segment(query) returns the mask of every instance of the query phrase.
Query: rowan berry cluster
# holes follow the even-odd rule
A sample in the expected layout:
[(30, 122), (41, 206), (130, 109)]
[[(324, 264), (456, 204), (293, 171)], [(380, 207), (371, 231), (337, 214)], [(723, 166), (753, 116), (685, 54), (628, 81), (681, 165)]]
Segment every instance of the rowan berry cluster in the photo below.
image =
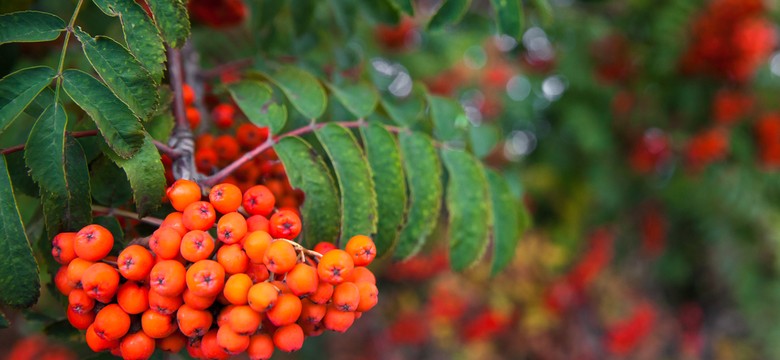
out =
[(59, 290), (68, 297), (67, 317), (73, 326), (86, 332), (86, 343), (96, 352), (109, 351), (126, 359), (147, 359), (157, 349), (179, 353), (185, 346), (191, 357), (218, 359), (245, 352), (252, 359), (269, 359), (275, 348), (288, 352), (300, 349), (306, 336), (317, 336), (325, 330), (344, 332), (365, 312), (374, 307), (378, 300), (375, 276), (365, 266), (373, 262), (377, 249), (370, 238), (360, 235), (352, 237), (342, 251), (332, 244), (322, 243), (315, 248), (321, 252), (309, 250), (293, 241), (301, 231), (301, 220), (293, 210), (275, 210), (275, 198), (267, 187), (258, 184), (243, 193), (233, 184), (219, 184), (210, 189), (207, 201), (202, 200), (201, 188), (192, 181), (178, 180), (166, 192), (175, 212), (169, 214), (153, 234), (124, 248), (116, 258), (109, 256), (114, 245), (114, 239), (110, 231), (99, 225), (88, 225), (76, 233), (59, 233), (53, 240), (53, 256), (62, 266), (56, 276), (55, 282)]

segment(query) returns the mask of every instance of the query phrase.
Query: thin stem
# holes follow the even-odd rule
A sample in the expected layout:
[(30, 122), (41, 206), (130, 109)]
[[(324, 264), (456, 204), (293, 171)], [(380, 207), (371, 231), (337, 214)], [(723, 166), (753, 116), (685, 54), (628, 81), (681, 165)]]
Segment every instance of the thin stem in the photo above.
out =
[(223, 72), (233, 70), (239, 70), (249, 66), (253, 63), (253, 58), (244, 58), (216, 66), (216, 67), (206, 70), (201, 71), (198, 75), (202, 80), (208, 80), (220, 76)]
[[(98, 130), (87, 130), (89, 131), (69, 132), (68, 134), (75, 138), (94, 136), (98, 134)], [(21, 144), (3, 149), (0, 149), (0, 154), (4, 155), (24, 150), (25, 148), (25, 144)]]
[(287, 239), (281, 238), (275, 240), (281, 240), (290, 243), (294, 248), (302, 253), (315, 258), (321, 258), (323, 255), (315, 251), (306, 248), (296, 242)]
[(169, 74), (170, 82), (174, 95), (174, 114), (178, 128), (184, 128), (189, 129), (189, 125), (186, 118), (185, 108), (183, 96), (182, 62), (180, 50), (168, 47)]
[(162, 225), (163, 221), (162, 219), (151, 217), (139, 217), (139, 214), (132, 212), (120, 209), (115, 208), (111, 208), (97, 205), (92, 205), (92, 210), (96, 212), (106, 213), (108, 215), (113, 215), (120, 216), (141, 221), (149, 224), (158, 226)]
[(174, 160), (181, 156), (183, 154), (180, 150), (172, 148), (165, 144), (157, 140), (152, 140), (152, 141), (159, 151)]
[(64, 63), (69, 42), (71, 36), (73, 31), (73, 26), (83, 4), (83, 0), (79, 0), (74, 11), (67, 27), (62, 49), (60, 56), (57, 72), (57, 82), (55, 92), (55, 102), (59, 100), (60, 91), (62, 80), (62, 74), (64, 67)]

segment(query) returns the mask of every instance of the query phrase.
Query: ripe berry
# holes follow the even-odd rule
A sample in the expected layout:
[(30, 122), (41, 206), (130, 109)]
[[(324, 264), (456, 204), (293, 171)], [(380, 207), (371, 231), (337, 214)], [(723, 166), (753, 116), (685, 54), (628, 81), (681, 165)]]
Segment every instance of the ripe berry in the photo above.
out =
[(237, 142), (232, 136), (228, 135), (224, 135), (217, 137), (214, 142), (213, 148), (221, 162), (227, 162), (232, 161), (238, 158), (240, 154), (240, 148)]
[(235, 109), (232, 105), (223, 103), (216, 106), (212, 111), (212, 116), (214, 123), (217, 127), (221, 129), (225, 129), (230, 128), (233, 124), (235, 112)]
[(74, 288), (82, 288), (82, 277), (84, 273), (93, 263), (93, 262), (85, 260), (81, 258), (76, 258), (68, 264), (67, 269), (67, 277), (69, 285)]
[(280, 210), (272, 215), (269, 221), (270, 234), (275, 238), (295, 239), (301, 231), (301, 221), (297, 214), (288, 210)]
[(150, 290), (165, 296), (176, 296), (182, 293), (185, 288), (185, 279), (187, 271), (182, 264), (177, 261), (171, 260), (163, 260), (155, 265), (150, 272), (149, 281)]
[(261, 264), (250, 263), (246, 272), (247, 276), (248, 274), (254, 283), (259, 283), (265, 281), (269, 278), (270, 274), (268, 270), (264, 264), (260, 263)]
[(304, 323), (317, 323), (321, 321), (325, 314), (327, 309), (327, 306), (323, 304), (318, 304), (313, 302), (308, 299), (302, 299), (302, 308), (300, 317), (300, 321)]
[(351, 276), (349, 280), (354, 283), (367, 282), (376, 285), (376, 280), (375, 276), (370, 270), (365, 267), (361, 266), (356, 266), (353, 270)]
[(361, 312), (365, 312), (371, 309), (377, 304), (378, 300), (378, 289), (374, 284), (366, 282), (361, 282), (356, 284), (359, 290), (360, 298), (356, 311)]
[(328, 242), (318, 242), (320, 243), (316, 244), (313, 250), (323, 255), (331, 250), (337, 249), (336, 245), (332, 243)]
[(273, 354), (274, 348), (274, 344), (272, 338), (267, 334), (261, 333), (250, 336), (250, 343), (247, 349), (247, 353), (250, 359), (251, 360), (266, 360), (270, 359)]
[(351, 238), (347, 243), (345, 250), (349, 255), (351, 255), (355, 266), (364, 266), (369, 264), (372, 262), (376, 255), (377, 250), (375, 245), (371, 238), (363, 235), (358, 235)]
[(242, 199), (242, 193), (238, 187), (232, 184), (221, 183), (212, 188), (209, 194), (209, 200), (216, 210), (221, 213), (225, 214), (237, 211), (241, 205)]
[(356, 310), (360, 300), (360, 292), (358, 287), (354, 283), (348, 282), (344, 282), (335, 287), (332, 299), (333, 300), (332, 305), (340, 311), (348, 311), (352, 312)]
[(104, 227), (96, 224), (86, 226), (79, 231), (76, 236), (74, 247), (76, 255), (84, 260), (95, 261), (101, 260), (109, 254), (114, 244), (114, 238), (110, 231)]
[(75, 285), (70, 285), (68, 278), (68, 266), (63, 265), (59, 269), (55, 275), (54, 279), (54, 283), (57, 288), (63, 295), (68, 296), (71, 291), (75, 289)]
[(222, 216), (219, 221), (217, 227), (217, 235), (219, 240), (226, 244), (234, 244), (239, 242), (247, 234), (247, 228), (246, 219), (239, 212), (231, 212)]
[(93, 264), (84, 271), (81, 281), (83, 290), (91, 297), (102, 303), (109, 303), (117, 291), (119, 283), (119, 275), (116, 269), (105, 263), (99, 262)]
[(214, 208), (209, 202), (201, 201), (193, 202), (185, 208), (182, 214), (182, 221), (185, 227), (189, 230), (200, 230), (207, 231), (213, 226), (216, 220), (216, 214)]
[(95, 300), (91, 297), (83, 290), (79, 289), (74, 289), (68, 296), (68, 301), (69, 307), (75, 312), (79, 314), (84, 314), (90, 312), (94, 308), (95, 304)]
[(174, 212), (167, 215), (160, 227), (161, 228), (171, 228), (178, 232), (181, 237), (188, 231), (183, 223), (183, 214), (179, 212)]
[(213, 316), (211, 311), (195, 309), (185, 304), (180, 307), (177, 312), (176, 315), (178, 326), (181, 333), (188, 337), (199, 337), (205, 335), (211, 326), (213, 321)]
[(186, 345), (187, 339), (184, 335), (179, 332), (175, 332), (175, 333), (169, 336), (164, 338), (157, 341), (157, 348), (163, 351), (173, 353), (179, 353)]
[(267, 140), (269, 133), (268, 127), (258, 127), (253, 124), (246, 123), (239, 126), (236, 132), (237, 136), (237, 140), (239, 144), (243, 149), (248, 150), (255, 148)]
[(187, 287), (194, 295), (206, 297), (216, 296), (222, 292), (225, 280), (225, 273), (224, 269), (218, 262), (210, 260), (201, 260), (190, 266), (186, 273), (186, 281)]
[(195, 164), (198, 171), (202, 173), (209, 174), (217, 167), (218, 163), (218, 155), (213, 149), (209, 148), (198, 148), (194, 154)]
[(149, 308), (150, 309), (164, 315), (172, 315), (183, 305), (183, 300), (181, 296), (163, 296), (156, 292), (153, 291), (148, 294)]
[(319, 304), (325, 304), (331, 300), (335, 287), (331, 284), (320, 279), (317, 290), (313, 294), (309, 295), (309, 299), (313, 302)]
[(267, 217), (273, 210), (275, 203), (275, 198), (269, 189), (262, 185), (257, 185), (248, 189), (244, 194), (242, 203), (245, 210), (252, 215), (261, 215)]
[(294, 323), (299, 317), (301, 313), (302, 304), (300, 299), (296, 296), (292, 294), (286, 294), (282, 293), (278, 298), (275, 305), (271, 309), (266, 312), (267, 318), (276, 326), (282, 326)]
[(227, 325), (239, 335), (250, 335), (256, 332), (260, 325), (262, 320), (261, 315), (250, 307), (246, 305), (240, 305), (234, 307), (227, 315)]
[(260, 231), (269, 232), (269, 220), (265, 217), (261, 215), (254, 215), (247, 218), (247, 224), (248, 232)]
[(239, 273), (230, 276), (226, 282), (224, 287), (223, 294), (230, 303), (236, 305), (246, 305), (248, 301), (248, 294), (250, 289), (253, 285), (251, 278), (247, 274)]
[(64, 233), (60, 233), (55, 236), (52, 241), (52, 255), (57, 262), (66, 266), (71, 261), (77, 257), (74, 247), (75, 247), (76, 232), (65, 232)]
[(161, 339), (169, 336), (177, 330), (177, 325), (175, 319), (169, 315), (164, 315), (150, 309), (142, 313), (141, 322), (143, 331), (149, 336), (156, 339)]
[(146, 360), (153, 355), (155, 348), (155, 340), (148, 336), (142, 330), (135, 333), (128, 335), (121, 340), (121, 346), (120, 344), (122, 358), (128, 360)]
[(107, 340), (97, 335), (93, 325), (88, 326), (86, 333), (86, 342), (92, 351), (96, 352), (100, 352), (108, 350), (120, 345), (118, 339)]
[(90, 327), (93, 323), (96, 315), (94, 311), (88, 311), (83, 313), (79, 313), (74, 310), (71, 306), (68, 306), (66, 313), (69, 323), (75, 328), (79, 330), (85, 330)]
[(194, 103), (195, 99), (195, 93), (193, 89), (187, 84), (183, 84), (182, 91), (183, 99), (184, 103), (186, 106), (190, 106)]
[(250, 287), (247, 296), (247, 303), (255, 312), (264, 312), (274, 307), (280, 294), (280, 290), (270, 283), (266, 282), (260, 282)]
[(195, 262), (209, 258), (213, 252), (215, 247), (215, 243), (211, 236), (207, 232), (198, 230), (192, 230), (183, 236), (180, 246), (180, 253), (183, 258), (191, 262)]
[(332, 284), (339, 284), (349, 277), (354, 267), (354, 264), (351, 256), (345, 251), (338, 249), (334, 249), (323, 255), (318, 265), (318, 273), (321, 279)]
[(278, 274), (288, 273), (297, 263), (297, 254), (293, 246), (288, 242), (281, 240), (274, 240), (269, 246), (265, 253), (264, 259), (263, 261), (269, 271)]
[(201, 119), (200, 113), (197, 108), (193, 107), (187, 107), (186, 110), (186, 116), (189, 123), (191, 129), (195, 129), (200, 125)]
[(243, 240), (243, 248), (247, 256), (252, 263), (258, 264), (263, 262), (265, 254), (273, 239), (266, 231), (253, 231), (246, 235)]
[(250, 337), (247, 335), (241, 335), (236, 333), (229, 327), (220, 327), (217, 332), (217, 342), (224, 352), (232, 355), (236, 355), (242, 353), (249, 347), (250, 341)]
[(145, 286), (141, 286), (134, 282), (128, 281), (119, 287), (117, 294), (117, 303), (122, 309), (124, 311), (129, 314), (141, 314), (149, 308), (149, 289)]
[(226, 359), (230, 356), (219, 346), (217, 339), (217, 329), (211, 329), (201, 340), (201, 349), (203, 353), (203, 358), (214, 359)]
[(178, 179), (166, 190), (166, 194), (172, 205), (177, 211), (182, 211), (189, 205), (201, 199), (201, 190), (198, 184), (190, 180), (182, 179)]
[(355, 318), (355, 313), (350, 311), (341, 311), (335, 307), (329, 306), (324, 317), (322, 321), (326, 328), (333, 331), (342, 333), (349, 329), (354, 322)]
[(299, 263), (291, 270), (286, 274), (286, 282), (291, 292), (297, 296), (304, 296), (315, 292), (318, 288), (319, 278), (315, 268), (304, 263)]
[[(117, 266), (120, 274), (126, 279), (136, 281), (142, 281), (146, 280), (154, 264), (154, 259), (147, 249), (139, 245), (130, 245), (121, 252), (117, 259)], [(176, 234), (174, 235), (178, 238), (178, 233), (171, 229), (165, 229)]]
[(119, 305), (115, 304), (109, 304), (97, 313), (93, 327), (94, 331), (98, 337), (109, 341), (118, 339), (125, 335), (129, 330), (131, 321), (129, 315), (123, 311)]
[(274, 343), (279, 350), (287, 352), (291, 352), (299, 350), (302, 346), (304, 341), (304, 336), (302, 328), (297, 324), (290, 324), (279, 328), (274, 332), (273, 339)]
[(249, 260), (247, 255), (239, 244), (234, 244), (230, 245), (224, 245), (217, 251), (217, 261), (224, 267), (226, 274), (234, 274), (245, 273), (249, 265)]

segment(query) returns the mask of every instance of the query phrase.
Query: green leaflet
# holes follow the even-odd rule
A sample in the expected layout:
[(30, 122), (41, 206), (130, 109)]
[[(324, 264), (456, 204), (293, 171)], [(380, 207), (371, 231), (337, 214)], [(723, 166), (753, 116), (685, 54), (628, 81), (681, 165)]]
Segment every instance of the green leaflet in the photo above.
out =
[(56, 76), (56, 71), (50, 67), (40, 66), (22, 69), (8, 75), (0, 80), (0, 133), (1, 135), (16, 118)]
[(123, 159), (107, 149), (104, 151), (118, 166), (124, 170), (133, 192), (133, 196), (137, 211), (141, 217), (146, 216), (156, 209), (158, 209), (165, 194), (166, 183), (163, 166), (157, 149), (152, 141), (151, 137), (147, 134), (144, 138), (142, 146), (138, 152), (129, 159)]
[(22, 11), (0, 15), (0, 44), (15, 42), (38, 42), (54, 40), (66, 29), (66, 23), (62, 19), (55, 15), (50, 13), (35, 11)]
[(483, 168), (473, 155), (462, 150), (442, 149), (442, 158), (449, 175), (449, 180), (447, 188), (446, 201), (449, 218), (449, 250), (450, 264), (453, 270), (462, 271), (473, 265), (483, 256), (488, 244), (490, 224), (492, 218), (489, 204), (487, 180)]
[(509, 185), (504, 177), (493, 170), (485, 169), (488, 181), (490, 197), (492, 207), (493, 221), (492, 237), (493, 239), (493, 255), (491, 269), (491, 274), (495, 275), (508, 265), (515, 253), (515, 249), (522, 233), (519, 214), (516, 207), (518, 203), (510, 191)]
[(338, 238), (341, 218), (338, 195), (334, 182), (322, 158), (308, 143), (297, 137), (284, 137), (273, 147), (283, 163), (292, 187), (303, 190), (306, 197), (301, 209), (305, 244), (313, 245), (320, 241), (335, 242)]
[(33, 305), (37, 300), (40, 294), (40, 284), (37, 264), (33, 256), (32, 250), (18, 209), (6, 161), (4, 156), (0, 156), (0, 290), (0, 303), (18, 307), (28, 307)]
[(468, 10), (471, 2), (471, 0), (444, 0), (442, 4), (433, 16), (428, 24), (428, 29), (433, 30), (439, 29), (445, 26), (455, 24), (459, 22)]
[(121, 45), (110, 38), (101, 36), (94, 38), (77, 28), (74, 32), (81, 43), (85, 54), (90, 63), (114, 94), (132, 110), (135, 115), (142, 119), (146, 119), (157, 107), (159, 101), (155, 83), (147, 70)]
[(430, 113), (434, 128), (434, 138), (444, 141), (450, 141), (464, 138), (465, 131), (468, 127), (469, 123), (462, 106), (456, 101), (442, 97), (433, 95), (428, 95), (428, 102), (430, 109)]
[(532, 0), (536, 9), (541, 15), (542, 19), (544, 23), (549, 24), (552, 20), (553, 15), (552, 12), (552, 8), (548, 0)]
[(362, 7), (368, 14), (372, 18), (379, 22), (387, 24), (398, 24), (400, 20), (401, 14), (399, 10), (393, 2), (393, 0), (378, 0), (374, 1), (365, 1), (361, 2)]
[(364, 235), (373, 237), (377, 230), (377, 201), (373, 183), (367, 161), (353, 134), (347, 129), (335, 123), (329, 123), (316, 132), (317, 137), (331, 160), (340, 189), (342, 217), (340, 243), (343, 247), (352, 236), (359, 235)]
[(62, 231), (76, 231), (92, 221), (91, 206), (91, 193), (87, 163), (83, 150), (76, 139), (68, 135), (65, 139), (61, 165), (64, 169), (65, 183), (66, 187), (55, 192), (42, 190), (41, 195), (47, 232), (51, 237)]
[(377, 199), (377, 232), (374, 238), (378, 256), (382, 256), (388, 253), (395, 246), (400, 234), (399, 230), (403, 224), (407, 200), (407, 190), (398, 145), (394, 137), (384, 126), (374, 123), (370, 123), (361, 129), (364, 147), (371, 172)]
[(413, 0), (390, 0), (390, 4), (397, 9), (404, 12), (405, 13), (412, 16), (414, 15), (414, 7), (412, 1)]
[(92, 197), (97, 204), (113, 207), (118, 207), (129, 201), (132, 197), (131, 187), (123, 170), (107, 157), (100, 157), (91, 164), (91, 171), (90, 182), (92, 190)]
[(162, 39), (153, 22), (139, 4), (132, 0), (92, 0), (105, 14), (112, 16), (118, 16), (121, 22), (125, 40), (130, 51), (133, 55), (149, 72), (155, 83), (160, 83), (165, 69), (166, 54)]
[(284, 66), (272, 74), (265, 74), (263, 75), (280, 88), (285, 95), (295, 108), (304, 116), (309, 119), (315, 119), (321, 116), (325, 110), (327, 103), (327, 98), (324, 89), (317, 79), (309, 73), (299, 68), (291, 66)]
[(66, 176), (66, 170), (64, 166), (65, 144), (65, 132), (68, 120), (65, 110), (60, 103), (54, 103), (45, 110), (36, 121), (30, 132), (24, 151), (26, 165), (30, 170), (30, 174), (34, 181), (39, 184), (42, 190), (59, 194), (67, 194), (68, 186)]
[(105, 140), (111, 149), (122, 158), (129, 158), (144, 144), (144, 134), (142, 125), (138, 118), (133, 114), (127, 106), (114, 96), (108, 88), (95, 78), (81, 71), (69, 69), (63, 72), (63, 88), (72, 99), (93, 119)]
[(399, 136), (402, 161), (406, 175), (409, 189), (408, 209), (405, 224), (401, 232), (394, 256), (400, 259), (405, 259), (411, 257), (419, 251), (427, 238), (435, 228), (440, 211), (443, 192), (441, 180), (442, 174), (441, 163), (430, 137), (420, 132), (403, 133)]
[(425, 107), (425, 90), (419, 85), (415, 83), (410, 95), (404, 98), (398, 98), (390, 94), (383, 95), (380, 100), (382, 107), (391, 119), (397, 124), (404, 127), (410, 127), (418, 123), (424, 113)]
[(231, 85), (228, 89), (232, 97), (239, 107), (253, 124), (260, 126), (269, 127), (273, 134), (279, 133), (285, 126), (287, 119), (287, 107), (283, 104), (278, 104), (273, 98), (273, 89), (265, 83), (248, 80), (244, 80)]
[(376, 88), (364, 82), (352, 85), (338, 86), (329, 83), (325, 83), (328, 88), (342, 105), (354, 115), (358, 118), (365, 118), (373, 112), (377, 105), (379, 98)]
[(524, 14), (522, 0), (490, 0), (496, 14), (499, 33), (508, 35), (519, 40), (522, 36), (523, 30)]
[(167, 43), (174, 48), (178, 48), (183, 46), (190, 33), (190, 23), (185, 3), (181, 0), (147, 0), (147, 3), (152, 11), (156, 24)]

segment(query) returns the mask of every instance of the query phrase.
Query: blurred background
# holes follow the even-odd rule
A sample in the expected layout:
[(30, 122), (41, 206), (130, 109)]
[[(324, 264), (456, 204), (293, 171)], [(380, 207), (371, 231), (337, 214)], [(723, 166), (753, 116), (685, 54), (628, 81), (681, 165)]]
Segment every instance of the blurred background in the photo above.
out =
[[(424, 85), (430, 92), (458, 99), (472, 128), (468, 140), (475, 154), (513, 178), (513, 192), (524, 197), (532, 223), (519, 243), (514, 260), (504, 272), (491, 277), (488, 263), (461, 274), (450, 273), (443, 241), (437, 241), (407, 263), (377, 263), (380, 297), (378, 308), (362, 317), (346, 335), (330, 334), (308, 340), (299, 353), (278, 358), (333, 359), (780, 359), (780, 205), (780, 54), (778, 47), (779, 4), (773, 0), (570, 0), (530, 1), (522, 38), (498, 36), (490, 1), (473, 1), (461, 24), (441, 31), (426, 31), (425, 22), (439, 1), (417, 0), (415, 16), (388, 20), (364, 4), (353, 13), (340, 13), (340, 2), (294, 1), (269, 14), (269, 2), (250, 0), (190, 0), (193, 40), (203, 69), (225, 64), (206, 84), (217, 88), (238, 78), (242, 59), (263, 58), (292, 62), (321, 73), (370, 78), (388, 95), (404, 99)], [(14, 327), (0, 331), (0, 358), (66, 360), (90, 356), (79, 334), (65, 324), (44, 325), (65, 317), (60, 298), (47, 291), (33, 310), (14, 313)], [(28, 64), (55, 63), (60, 43), (0, 45), (0, 76)], [(39, 7), (69, 17), (74, 3), (60, 0), (23, 1), (4, 0), (0, 12)], [(85, 8), (79, 21), (96, 32), (119, 33), (119, 28), (92, 5)], [(336, 108), (328, 115), (335, 120), (348, 115)]]

